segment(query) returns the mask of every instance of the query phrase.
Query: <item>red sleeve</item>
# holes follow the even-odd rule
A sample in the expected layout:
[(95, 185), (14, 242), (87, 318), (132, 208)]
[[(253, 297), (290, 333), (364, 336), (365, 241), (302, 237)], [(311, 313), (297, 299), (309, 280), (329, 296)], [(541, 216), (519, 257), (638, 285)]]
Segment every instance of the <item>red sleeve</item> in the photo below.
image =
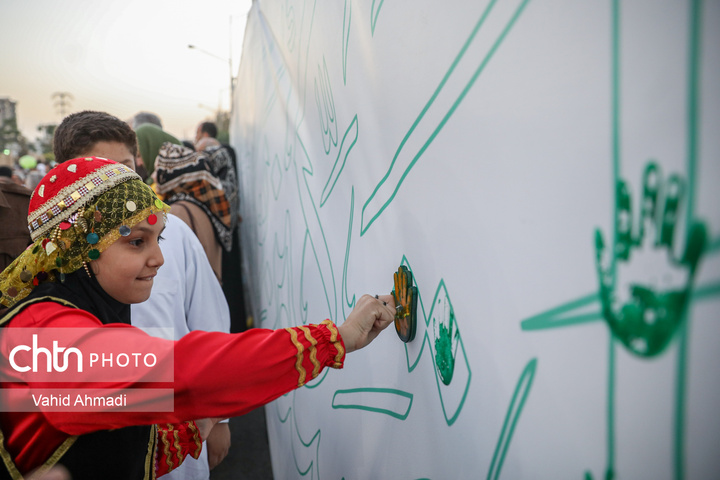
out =
[(269, 402), (317, 377), (324, 367), (342, 368), (345, 354), (344, 346), (335, 325), (327, 319), (319, 325), (310, 325), (276, 330), (252, 329), (240, 334), (225, 334), (217, 332), (193, 331), (178, 340), (175, 346), (175, 409), (180, 418), (228, 417), (241, 415)]
[[(103, 325), (94, 317), (86, 312), (49, 302), (29, 306), (11, 321), (9, 327), (94, 327), (98, 329), (112, 328), (113, 344), (134, 351), (164, 350), (170, 353), (158, 359), (158, 367), (171, 365), (174, 376), (172, 383), (152, 384), (134, 379), (121, 382), (103, 381), (103, 387), (112, 389), (159, 388), (170, 388), (174, 390), (174, 409), (168, 412), (59, 412), (45, 411), (41, 413), (55, 429), (71, 435), (85, 434), (94, 431), (131, 425), (173, 423), (209, 417), (231, 417), (241, 415), (269, 402), (317, 377), (325, 367), (342, 368), (345, 355), (344, 345), (336, 326), (328, 320), (318, 324), (276, 330), (254, 329), (238, 334), (228, 334), (217, 332), (193, 331), (174, 343), (160, 338), (150, 336), (138, 329), (127, 325)], [(62, 383), (63, 388), (87, 388), (87, 383)], [(7, 358), (10, 346), (2, 342), (2, 354)], [(75, 346), (82, 350), (86, 337), (81, 337)]]
[(178, 424), (161, 424), (157, 425), (157, 440), (155, 473), (157, 477), (164, 475), (178, 468), (184, 461), (188, 454), (197, 460), (202, 450), (202, 440), (195, 422), (191, 421)]

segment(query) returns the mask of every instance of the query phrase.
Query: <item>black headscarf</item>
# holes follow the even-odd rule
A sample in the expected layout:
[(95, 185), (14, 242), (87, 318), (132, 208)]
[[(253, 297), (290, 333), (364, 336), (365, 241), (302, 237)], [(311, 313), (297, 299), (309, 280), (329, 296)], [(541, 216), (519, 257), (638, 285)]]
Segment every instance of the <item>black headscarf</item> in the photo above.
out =
[(65, 282), (49, 282), (38, 285), (21, 303), (41, 297), (49, 297), (59, 298), (71, 303), (80, 309), (89, 312), (98, 318), (103, 324), (118, 323), (131, 324), (130, 305), (119, 302), (104, 291), (93, 274), (88, 275), (84, 268), (65, 276)]

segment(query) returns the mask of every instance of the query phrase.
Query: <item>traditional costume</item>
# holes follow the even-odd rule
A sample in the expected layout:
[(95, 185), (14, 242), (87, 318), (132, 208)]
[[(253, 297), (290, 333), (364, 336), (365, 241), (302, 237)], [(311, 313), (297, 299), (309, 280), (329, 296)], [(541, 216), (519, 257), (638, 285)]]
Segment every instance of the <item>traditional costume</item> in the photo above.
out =
[(218, 278), (222, 282), (222, 250), (229, 251), (232, 244), (232, 216), (229, 202), (223, 184), (214, 168), (210, 157), (202, 152), (196, 152), (186, 147), (164, 143), (156, 159), (156, 191), (164, 197), (165, 202), (172, 206), (172, 212), (180, 217), (188, 224), (198, 237)]
[[(149, 479), (173, 469), (189, 454), (196, 456), (200, 448), (199, 437), (193, 419), (241, 415), (276, 398), (316, 377), (324, 367), (342, 368), (345, 354), (344, 344), (333, 322), (276, 330), (255, 329), (238, 335), (195, 331), (174, 342), (150, 336), (129, 324), (130, 308), (105, 293), (87, 265), (140, 222), (162, 222), (168, 209), (131, 169), (111, 161), (92, 157), (68, 161), (52, 169), (38, 185), (30, 202), (28, 224), (34, 243), (0, 274), (0, 303), (10, 309), (0, 322), (0, 456), (5, 467), (0, 469), (0, 477), (17, 479), (35, 469), (48, 469), (57, 463), (68, 467), (73, 479)], [(18, 329), (63, 329), (65, 344), (83, 352), (97, 350), (97, 337), (111, 335), (113, 348), (156, 353), (159, 371), (171, 370), (173, 378), (149, 384), (146, 378), (116, 378), (98, 373), (84, 372), (85, 377), (62, 377), (61, 383), (47, 379), (39, 381), (10, 362), (18, 346), (11, 339)], [(159, 392), (156, 399), (148, 386), (171, 388), (174, 408), (169, 411), (61, 410), (44, 407), (22, 411), (34, 389), (60, 388), (79, 393), (91, 387), (145, 393), (144, 402), (154, 408), (165, 400)]]

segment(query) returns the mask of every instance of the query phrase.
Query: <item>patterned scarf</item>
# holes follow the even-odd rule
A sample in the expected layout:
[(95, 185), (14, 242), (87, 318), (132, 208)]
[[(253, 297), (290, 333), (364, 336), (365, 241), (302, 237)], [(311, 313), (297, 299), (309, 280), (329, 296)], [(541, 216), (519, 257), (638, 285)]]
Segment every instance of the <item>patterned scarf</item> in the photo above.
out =
[(211, 168), (221, 183), (227, 199), (230, 205), (231, 220), (231, 229), (235, 228), (238, 222), (240, 201), (239, 196), (239, 181), (237, 173), (235, 155), (233, 150), (228, 145), (213, 145), (205, 148), (203, 151), (210, 159)]
[(158, 193), (163, 194), (166, 203), (170, 204), (180, 201), (188, 201), (203, 209), (211, 221), (218, 241), (226, 251), (230, 251), (232, 243), (231, 218), (230, 206), (221, 182), (213, 168), (210, 158), (202, 152), (196, 152), (186, 147), (165, 142), (161, 148), (156, 160), (155, 165)]

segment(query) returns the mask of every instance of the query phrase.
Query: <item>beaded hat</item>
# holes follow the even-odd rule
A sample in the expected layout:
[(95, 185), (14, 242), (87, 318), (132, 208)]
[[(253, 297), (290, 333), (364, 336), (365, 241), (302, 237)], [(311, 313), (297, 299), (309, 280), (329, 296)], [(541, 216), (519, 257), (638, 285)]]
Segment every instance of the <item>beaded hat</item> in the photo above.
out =
[(152, 224), (156, 223), (161, 215), (162, 220), (169, 209), (142, 180), (140, 176), (128, 167), (110, 160), (94, 157), (72, 159), (51, 169), (35, 188), (29, 204), (28, 225), (33, 243), (0, 274), (0, 304), (8, 307), (25, 297), (41, 282), (63, 280), (65, 275), (73, 272), (99, 257), (101, 253), (122, 236), (127, 236), (135, 225), (145, 220)]

